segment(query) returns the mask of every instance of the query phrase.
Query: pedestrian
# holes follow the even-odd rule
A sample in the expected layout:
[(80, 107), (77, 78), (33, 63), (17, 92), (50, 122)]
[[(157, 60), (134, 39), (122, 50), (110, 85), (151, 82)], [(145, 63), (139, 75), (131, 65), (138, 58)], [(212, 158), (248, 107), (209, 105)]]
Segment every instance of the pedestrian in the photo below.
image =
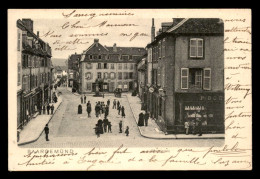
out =
[(57, 100), (57, 96), (54, 96), (54, 101), (56, 104)]
[(127, 125), (125, 132), (126, 136), (130, 135), (129, 134), (129, 127)]
[(84, 105), (86, 102), (86, 96), (84, 94)]
[(144, 118), (145, 126), (148, 126), (149, 114), (147, 111), (144, 115)]
[(122, 119), (119, 123), (119, 133), (122, 133)]
[(125, 118), (125, 110), (124, 106), (122, 106), (121, 111), (122, 118)]
[(46, 137), (46, 141), (49, 141), (48, 135), (49, 133), (49, 128), (47, 123), (44, 129)]
[(95, 127), (94, 130), (95, 128), (95, 133), (97, 136), (98, 139), (100, 137), (100, 133), (98, 124), (97, 123)]
[(120, 105), (120, 102), (118, 100), (117, 103), (117, 110)]
[(53, 114), (54, 110), (54, 105), (52, 103), (51, 108), (51, 114)]
[(41, 115), (42, 111), (42, 106), (40, 104), (38, 108), (39, 110), (39, 115)]
[(196, 135), (196, 124), (194, 118), (191, 122), (191, 126), (190, 124), (192, 130), (192, 134), (195, 135)]
[(100, 134), (103, 134), (103, 122), (99, 116), (98, 125)]
[(202, 136), (202, 121), (199, 117), (198, 120), (197, 125), (198, 123), (197, 128), (197, 130), (199, 134), (198, 136)]
[(56, 83), (54, 86), (56, 92), (57, 87)]
[(50, 106), (48, 102), (47, 109), (47, 115), (49, 115)]
[(81, 104), (83, 104), (83, 97), (81, 96), (80, 100), (81, 98)]
[(185, 130), (186, 135), (189, 135), (189, 122), (186, 120), (184, 124)]
[(139, 114), (138, 125), (139, 126), (144, 126), (144, 114), (142, 112)]
[(116, 99), (114, 99), (113, 104), (113, 109), (116, 109)]
[(98, 118), (100, 110), (98, 102), (95, 107), (96, 118), (97, 116)]
[(82, 105), (80, 103), (78, 106), (78, 114), (82, 114)]
[(88, 117), (91, 117), (91, 114), (90, 116), (91, 112), (91, 105), (89, 100), (87, 104), (87, 109)]
[(108, 132), (107, 131), (108, 122), (109, 122), (107, 118), (104, 118), (103, 120), (103, 124), (104, 132)]
[(107, 105), (109, 108), (110, 104), (110, 99), (108, 99), (107, 101)]
[(43, 110), (43, 114), (47, 113), (46, 112), (46, 108), (44, 104), (42, 110)]
[(118, 115), (120, 115), (121, 107), (119, 104), (118, 109)]
[(105, 110), (105, 119), (109, 114), (109, 109), (108, 105), (106, 105)]
[(112, 127), (110, 120), (108, 123), (108, 134), (109, 132), (112, 133), (111, 127)]

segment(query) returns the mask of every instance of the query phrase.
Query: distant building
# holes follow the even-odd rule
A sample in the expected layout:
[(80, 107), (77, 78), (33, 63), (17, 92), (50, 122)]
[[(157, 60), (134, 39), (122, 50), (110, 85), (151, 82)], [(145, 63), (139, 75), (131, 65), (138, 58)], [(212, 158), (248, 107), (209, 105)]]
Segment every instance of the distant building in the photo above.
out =
[(146, 108), (147, 98), (147, 88), (146, 90), (148, 76), (147, 75), (147, 54), (145, 54), (142, 59), (138, 62), (137, 66), (138, 82), (138, 94), (141, 100), (142, 104), (142, 108)]
[(167, 133), (184, 133), (184, 121), (190, 122), (199, 118), (203, 120), (203, 133), (224, 133), (224, 57), (223, 53), (224, 47), (224, 25), (222, 20), (218, 19), (195, 19), (174, 18), (173, 22), (163, 23), (161, 28), (151, 43), (147, 45), (148, 53), (148, 65), (151, 60), (153, 64), (148, 67), (148, 89), (152, 89), (147, 98), (147, 109), (156, 120), (161, 129)]
[(80, 84), (79, 78), (80, 80), (79, 75), (79, 65), (81, 57), (81, 54), (75, 54), (77, 53), (70, 55), (68, 59), (68, 86), (73, 88), (77, 90), (78, 92), (79, 88), (79, 82)]
[(112, 47), (107, 47), (100, 44), (98, 39), (94, 39), (94, 43), (85, 51), (82, 54), (80, 62), (80, 70), (79, 68), (80, 80), (79, 89), (81, 93), (94, 92), (97, 90), (104, 92), (113, 92), (116, 88), (120, 88), (124, 91), (134, 90), (137, 86), (137, 73), (136, 68), (137, 60), (141, 58), (146, 52), (144, 48), (132, 47), (117, 47), (115, 43)]

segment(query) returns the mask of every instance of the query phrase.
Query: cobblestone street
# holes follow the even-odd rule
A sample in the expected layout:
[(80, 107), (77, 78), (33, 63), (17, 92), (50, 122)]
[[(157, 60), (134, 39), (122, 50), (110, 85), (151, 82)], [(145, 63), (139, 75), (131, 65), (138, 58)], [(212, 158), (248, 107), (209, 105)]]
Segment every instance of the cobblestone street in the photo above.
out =
[[(86, 104), (83, 104), (83, 114), (77, 114), (77, 109), (80, 102), (80, 95), (73, 94), (64, 87), (57, 89), (62, 92), (63, 101), (59, 108), (49, 123), (50, 132), (49, 137), (50, 141), (45, 141), (45, 135), (43, 132), (38, 140), (32, 143), (20, 146), (24, 148), (31, 148), (35, 147), (39, 148), (72, 147), (114, 147), (123, 144), (127, 147), (173, 147), (182, 146), (180, 147), (189, 146), (198, 146), (202, 147), (209, 146), (222, 146), (225, 140), (213, 139), (188, 139), (180, 140), (166, 139), (162, 140), (158, 139), (151, 139), (141, 136), (126, 96), (123, 94), (121, 98), (115, 98), (113, 94), (105, 94), (105, 98), (99, 97), (93, 97), (93, 95), (87, 95), (87, 101), (91, 101), (92, 108), (91, 117), (87, 118)], [(95, 111), (94, 109), (96, 101), (102, 101), (106, 102), (109, 98), (111, 101), (108, 118), (112, 125), (112, 133), (107, 133), (101, 134), (100, 138), (97, 138), (93, 129), (98, 119), (95, 115)], [(130, 129), (130, 134), (127, 138), (124, 133), (119, 133), (118, 123), (122, 118), (116, 109), (112, 109), (112, 101), (115, 99), (119, 100), (121, 104), (125, 107), (126, 118), (123, 119), (123, 130), (128, 125)], [(105, 117), (102, 114), (102, 119)]]

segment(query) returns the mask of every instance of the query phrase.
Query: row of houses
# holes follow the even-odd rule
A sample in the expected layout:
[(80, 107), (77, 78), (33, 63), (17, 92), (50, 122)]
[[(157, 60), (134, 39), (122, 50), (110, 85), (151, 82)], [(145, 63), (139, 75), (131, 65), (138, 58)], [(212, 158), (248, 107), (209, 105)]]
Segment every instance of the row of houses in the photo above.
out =
[(147, 111), (165, 133), (184, 133), (184, 121), (193, 122), (198, 118), (202, 119), (203, 129), (205, 133), (224, 133), (224, 56), (223, 52), (224, 48), (224, 25), (222, 19), (198, 19), (194, 18), (190, 19), (178, 18), (174, 18), (172, 22), (161, 23), (161, 27), (155, 36), (154, 18), (152, 21), (151, 36), (151, 42), (146, 47), (147, 53), (138, 64), (138, 72), (139, 94), (143, 104), (142, 108)]
[(17, 22), (17, 68), (18, 72), (17, 81), (17, 128), (21, 128), (32, 118), (36, 115), (39, 108), (43, 105), (51, 101), (51, 87), (54, 79), (53, 74), (53, 68), (51, 60), (52, 54), (51, 48), (48, 43), (44, 42), (39, 36), (39, 32), (37, 32), (37, 36), (33, 31), (33, 21), (30, 19), (18, 19)]

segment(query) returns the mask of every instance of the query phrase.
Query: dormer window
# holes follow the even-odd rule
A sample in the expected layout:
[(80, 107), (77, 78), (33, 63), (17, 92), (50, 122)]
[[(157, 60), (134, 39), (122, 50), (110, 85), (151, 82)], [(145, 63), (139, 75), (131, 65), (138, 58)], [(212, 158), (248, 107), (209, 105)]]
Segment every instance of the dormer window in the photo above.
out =
[(101, 55), (99, 55), (98, 58), (101, 59)]
[(93, 59), (93, 56), (91, 55), (88, 56), (90, 57), (88, 58)]

